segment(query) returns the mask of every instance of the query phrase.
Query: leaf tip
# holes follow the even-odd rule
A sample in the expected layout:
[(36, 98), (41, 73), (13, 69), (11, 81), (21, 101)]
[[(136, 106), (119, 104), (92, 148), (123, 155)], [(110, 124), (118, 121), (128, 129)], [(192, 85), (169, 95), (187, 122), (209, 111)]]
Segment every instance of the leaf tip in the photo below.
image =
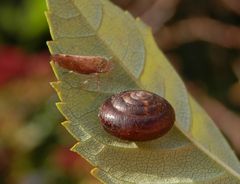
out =
[(56, 76), (57, 80), (60, 80), (60, 77), (57, 71), (57, 66), (56, 68), (57, 65), (52, 61), (50, 61), (50, 64), (55, 76)]
[(57, 102), (56, 105), (57, 108), (64, 116), (65, 114), (63, 109), (65, 108), (66, 104), (67, 103), (62, 102)]
[(67, 128), (70, 123), (69, 121), (65, 121), (60, 124), (66, 128)]
[(79, 154), (77, 150), (77, 149), (80, 145), (80, 142), (76, 143), (71, 149), (70, 147), (70, 151), (74, 152)]
[(92, 176), (97, 177), (99, 174), (99, 169), (98, 168), (94, 168), (90, 171), (91, 175), (94, 175)]
[(51, 87), (57, 92), (59, 91), (59, 86), (61, 83), (61, 81), (53, 81), (55, 82), (50, 82)]

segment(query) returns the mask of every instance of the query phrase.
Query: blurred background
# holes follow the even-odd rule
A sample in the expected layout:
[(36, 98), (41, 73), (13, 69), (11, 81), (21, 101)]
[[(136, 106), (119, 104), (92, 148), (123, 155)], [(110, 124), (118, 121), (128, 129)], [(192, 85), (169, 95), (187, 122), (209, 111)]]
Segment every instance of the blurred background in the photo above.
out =
[[(55, 103), (58, 99), (48, 82), (55, 80), (49, 64), (49, 54), (46, 44), (46, 40), (51, 40), (46, 20), (44, 14), (46, 7), (44, 0), (1, 0), (0, 5), (0, 183), (13, 184), (18, 183), (22, 184), (63, 183), (69, 184), (74, 183), (99, 183), (89, 173), (91, 166), (79, 156), (68, 150), (76, 142), (59, 123), (64, 120), (56, 108)], [(216, 123), (229, 141), (236, 154), (240, 155), (240, 85), (237, 76), (240, 80), (240, 15), (240, 0), (203, 0), (199, 1), (183, 0), (112, 0), (122, 8), (141, 18), (152, 27), (156, 41), (184, 80), (190, 92), (206, 110)]]

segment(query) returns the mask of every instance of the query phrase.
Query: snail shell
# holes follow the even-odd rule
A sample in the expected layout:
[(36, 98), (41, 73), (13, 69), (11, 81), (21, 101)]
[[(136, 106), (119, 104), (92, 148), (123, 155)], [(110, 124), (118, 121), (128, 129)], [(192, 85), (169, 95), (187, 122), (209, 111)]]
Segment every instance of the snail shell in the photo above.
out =
[(172, 127), (174, 123), (175, 119), (175, 114), (174, 110), (170, 104), (163, 98), (153, 93), (147, 91), (137, 90), (127, 91), (114, 95), (106, 100), (101, 106), (99, 112), (99, 117), (102, 125), (105, 130), (111, 134), (119, 138), (131, 141), (145, 141), (154, 139), (162, 136), (168, 132)]

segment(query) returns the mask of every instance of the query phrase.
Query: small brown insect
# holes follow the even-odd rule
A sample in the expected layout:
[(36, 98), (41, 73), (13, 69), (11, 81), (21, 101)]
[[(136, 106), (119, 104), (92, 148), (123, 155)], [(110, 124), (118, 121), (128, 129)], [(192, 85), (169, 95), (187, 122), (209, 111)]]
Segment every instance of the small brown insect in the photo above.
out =
[(109, 72), (112, 68), (112, 62), (103, 57), (97, 56), (89, 56), (69, 55), (61, 54), (57, 54), (52, 56), (52, 60), (57, 63), (62, 67), (66, 69), (71, 70), (78, 73), (83, 74), (93, 74), (104, 73)]
[(133, 141), (145, 141), (154, 139), (162, 136), (168, 132), (172, 127), (174, 123), (175, 119), (175, 113), (173, 107), (163, 98), (153, 93), (146, 91), (136, 90), (131, 91), (127, 91), (114, 95), (106, 100), (101, 106), (99, 110), (99, 117), (102, 125), (105, 130), (111, 134), (119, 138), (128, 140)]

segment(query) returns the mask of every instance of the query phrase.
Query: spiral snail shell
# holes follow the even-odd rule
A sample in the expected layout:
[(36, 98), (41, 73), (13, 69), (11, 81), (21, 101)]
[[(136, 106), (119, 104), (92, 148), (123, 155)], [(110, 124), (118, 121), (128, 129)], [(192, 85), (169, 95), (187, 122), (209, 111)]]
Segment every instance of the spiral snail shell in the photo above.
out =
[(105, 130), (111, 134), (119, 138), (131, 141), (145, 141), (154, 139), (162, 136), (168, 132), (172, 127), (174, 123), (175, 119), (175, 113), (173, 107), (163, 98), (153, 93), (147, 91), (137, 90), (130, 91), (125, 91), (118, 94), (112, 96), (105, 101), (101, 106), (99, 110), (99, 117), (102, 125)]

